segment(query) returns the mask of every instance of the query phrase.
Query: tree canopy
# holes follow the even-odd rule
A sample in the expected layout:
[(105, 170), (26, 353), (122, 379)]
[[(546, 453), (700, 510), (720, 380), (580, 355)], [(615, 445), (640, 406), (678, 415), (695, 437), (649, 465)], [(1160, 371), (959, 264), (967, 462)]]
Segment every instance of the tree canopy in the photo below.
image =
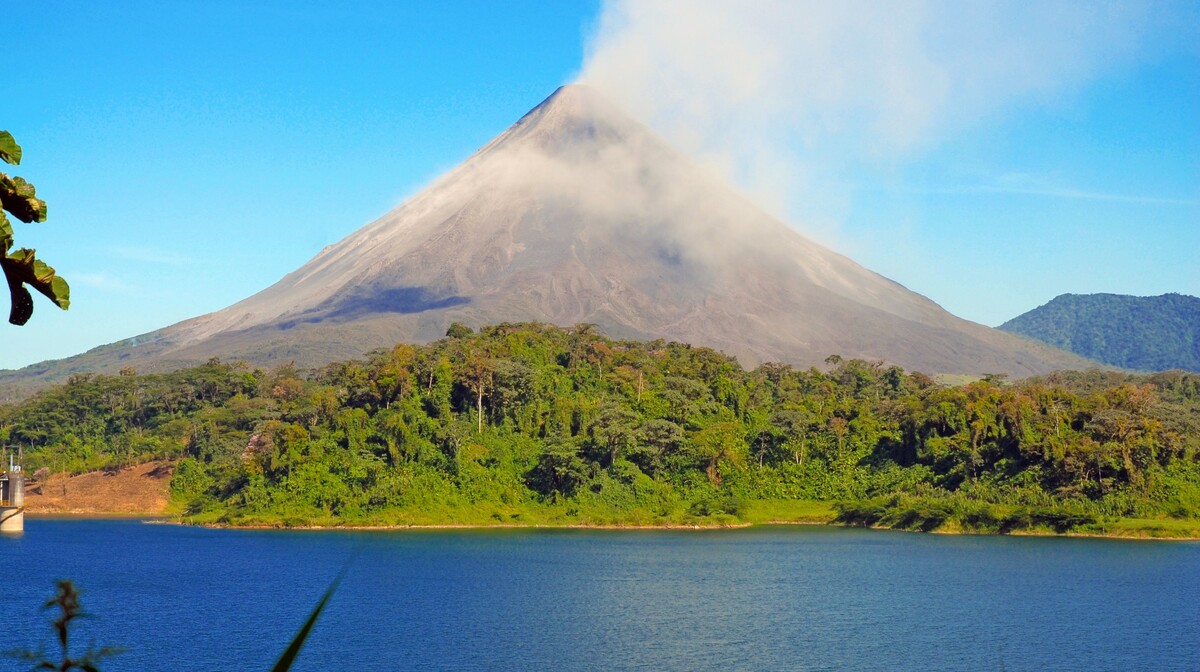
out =
[(1176, 369), (1200, 372), (1200, 298), (1175, 293), (1146, 297), (1111, 294), (1061, 295), (1046, 304), (1000, 325), (999, 329), (1027, 336), (1076, 353), (1103, 363), (1136, 370), (1157, 371)]
[(829, 370), (800, 370), (773, 362), (747, 372), (736, 360), (713, 350), (666, 341), (613, 341), (586, 325), (568, 329), (538, 324), (500, 324), (419, 346), (405, 344), (309, 372), (286, 366), (267, 371), (215, 360), (195, 369), (145, 375), (78, 375), (19, 404), (0, 407), (0, 429), (7, 441), (25, 446), (28, 468), (81, 471), (166, 458), (176, 466), (172, 487), (178, 509), (199, 520), (267, 524), (561, 523), (644, 524), (742, 521), (783, 502), (837, 502), (847, 522), (923, 527), (953, 520), (966, 527), (995, 531), (1042, 525), (1068, 528), (1120, 517), (1199, 517), (1200, 496), (1200, 376), (1178, 372), (1141, 376), (1105, 372), (1061, 373), (1012, 383), (993, 377), (954, 387), (878, 362), (831, 357)]

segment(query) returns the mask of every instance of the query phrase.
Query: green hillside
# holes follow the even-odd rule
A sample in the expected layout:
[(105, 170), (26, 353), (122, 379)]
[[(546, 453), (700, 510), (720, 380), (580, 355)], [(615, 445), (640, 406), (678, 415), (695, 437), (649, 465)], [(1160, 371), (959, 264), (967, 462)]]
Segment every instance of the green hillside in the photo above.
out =
[(1200, 298), (1174, 293), (1145, 297), (1112, 294), (1060, 295), (1048, 303), (1000, 325), (999, 329), (1039, 340), (1103, 363), (1136, 370), (1157, 371), (1176, 369), (1200, 372)]

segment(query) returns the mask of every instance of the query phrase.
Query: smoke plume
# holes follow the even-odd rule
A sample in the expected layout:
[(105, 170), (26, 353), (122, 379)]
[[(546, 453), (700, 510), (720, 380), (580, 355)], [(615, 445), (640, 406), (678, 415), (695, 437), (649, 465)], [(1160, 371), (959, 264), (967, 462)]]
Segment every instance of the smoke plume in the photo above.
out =
[(969, 127), (996, 120), (1018, 107), (1053, 102), (1083, 86), (1103, 69), (1119, 67), (1138, 51), (1156, 6), (1136, 3), (1063, 2), (1046, 3), (923, 1), (889, 3), (849, 0), (822, 2), (695, 0), (607, 0), (592, 39), (580, 80), (594, 87), (668, 137), (675, 145), (719, 170), (765, 206), (821, 240), (836, 237), (836, 220), (853, 190), (842, 183), (856, 166), (888, 171)]

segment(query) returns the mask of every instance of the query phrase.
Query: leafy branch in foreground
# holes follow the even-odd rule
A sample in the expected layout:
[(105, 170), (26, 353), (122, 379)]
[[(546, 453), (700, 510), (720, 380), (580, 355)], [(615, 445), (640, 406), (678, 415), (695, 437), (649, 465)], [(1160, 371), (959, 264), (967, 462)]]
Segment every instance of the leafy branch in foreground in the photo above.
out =
[[(83, 672), (99, 672), (99, 662), (126, 649), (114, 647), (90, 648), (79, 658), (72, 658), (69, 653), (70, 626), (76, 619), (90, 616), (82, 608), (79, 598), (79, 593), (71, 580), (58, 580), (56, 595), (45, 603), (44, 609), (57, 607), (61, 613), (52, 621), (62, 652), (60, 661), (51, 660), (43, 650), (19, 650), (8, 654), (32, 664), (31, 670), (50, 670), (61, 672), (76, 670)], [(272, 668), (272, 672), (286, 672), (290, 670), (319, 617), (342, 581), (352, 561), (353, 556), (335, 578), (323, 595), (305, 622)]]
[[(0, 257), (0, 265), (3, 269), (11, 297), (10, 323), (20, 326), (27, 322), (33, 311), (32, 297), (25, 285), (31, 286), (64, 310), (69, 307), (69, 287), (67, 282), (56, 274), (55, 269), (35, 257), (35, 250), (26, 248), (11, 249), (14, 243), (14, 232), (5, 211), (24, 223), (45, 222), (47, 213), (46, 203), (37, 197), (34, 186), (19, 176), (11, 177), (0, 171), (0, 243), (3, 253)], [(22, 150), (9, 131), (0, 131), (0, 160), (11, 165), (20, 165)]]
[(82, 609), (78, 591), (70, 580), (58, 580), (56, 595), (44, 604), (44, 609), (58, 608), (60, 613), (52, 622), (52, 626), (56, 633), (62, 652), (60, 661), (51, 660), (41, 649), (36, 651), (26, 650), (14, 652), (16, 657), (33, 664), (31, 670), (51, 670), (62, 672), (77, 670), (84, 672), (98, 672), (98, 665), (105, 658), (123, 651), (123, 649), (111, 647), (103, 647), (99, 649), (90, 648), (77, 658), (71, 658), (69, 651), (69, 633), (71, 625), (76, 619), (88, 616)]
[(339, 586), (349, 567), (349, 560), (323, 595), (305, 622), (272, 668), (272, 672), (286, 672), (290, 669), (319, 617), (330, 599)]

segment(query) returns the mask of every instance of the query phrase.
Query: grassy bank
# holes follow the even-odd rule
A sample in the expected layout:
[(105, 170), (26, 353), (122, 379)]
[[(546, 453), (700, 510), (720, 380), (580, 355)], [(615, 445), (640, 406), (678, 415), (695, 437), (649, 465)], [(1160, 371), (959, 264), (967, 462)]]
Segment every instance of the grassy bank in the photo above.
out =
[(210, 511), (188, 515), (177, 509), (177, 520), (189, 524), (241, 527), (296, 528), (326, 527), (333, 528), (471, 527), (571, 527), (626, 528), (726, 527), (776, 523), (824, 524), (833, 522), (836, 515), (833, 503), (808, 500), (765, 500), (746, 503), (737, 514), (722, 513), (698, 515), (686, 507), (664, 512), (639, 509), (623, 511), (608, 509), (581, 510), (576, 506), (557, 504), (526, 504), (519, 507), (498, 507), (493, 504), (458, 505), (433, 508), (399, 508), (373, 512), (369, 515), (348, 517), (317, 513), (247, 513), (232, 511)]
[(862, 501), (837, 503), (833, 523), (853, 526), (927, 532), (979, 534), (1027, 534), (1082, 535), (1126, 538), (1200, 539), (1200, 520), (1192, 518), (1137, 518), (1105, 517), (1072, 507), (1045, 507), (999, 504), (955, 498), (938, 498), (898, 495)]
[(1080, 536), (1137, 539), (1200, 539), (1200, 519), (1100, 518), (1075, 512), (1035, 507), (1006, 506), (975, 502), (965, 504), (934, 499), (898, 496), (858, 502), (834, 502), (810, 500), (765, 500), (748, 502), (735, 514), (696, 515), (683, 511), (666, 514), (643, 511), (586, 513), (561, 505), (528, 506), (517, 509), (503, 509), (490, 505), (444, 507), (438, 510), (400, 509), (377, 512), (370, 516), (349, 518), (318, 514), (310, 515), (253, 514), (208, 512), (177, 517), (182, 523), (221, 527), (286, 529), (337, 528), (347, 529), (560, 527), (567, 528), (628, 529), (654, 528), (663, 529), (721, 528), (779, 524), (831, 525), (948, 534), (991, 534)]

